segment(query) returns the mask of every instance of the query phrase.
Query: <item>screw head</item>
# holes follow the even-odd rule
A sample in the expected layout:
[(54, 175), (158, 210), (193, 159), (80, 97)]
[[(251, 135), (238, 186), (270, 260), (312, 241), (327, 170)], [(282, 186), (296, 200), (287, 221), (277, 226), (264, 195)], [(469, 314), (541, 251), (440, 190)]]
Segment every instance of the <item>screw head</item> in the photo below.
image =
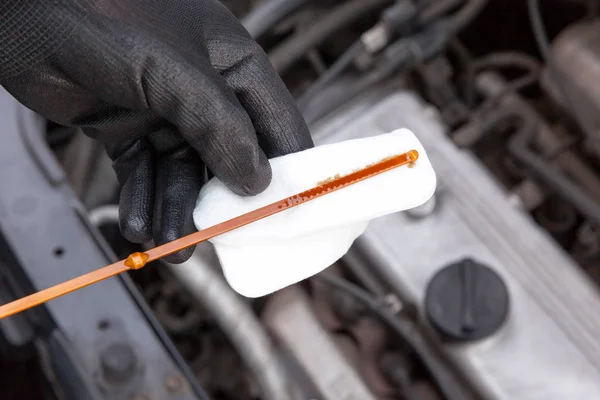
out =
[(167, 390), (169, 393), (173, 393), (178, 392), (182, 390), (184, 386), (184, 382), (182, 377), (180, 375), (174, 374), (169, 376), (168, 376), (165, 381), (165, 386)]
[(104, 349), (100, 355), (100, 361), (103, 375), (106, 380), (111, 383), (123, 383), (129, 380), (134, 375), (136, 364), (136, 358), (132, 348), (129, 344), (121, 342), (122, 343), (115, 343)]

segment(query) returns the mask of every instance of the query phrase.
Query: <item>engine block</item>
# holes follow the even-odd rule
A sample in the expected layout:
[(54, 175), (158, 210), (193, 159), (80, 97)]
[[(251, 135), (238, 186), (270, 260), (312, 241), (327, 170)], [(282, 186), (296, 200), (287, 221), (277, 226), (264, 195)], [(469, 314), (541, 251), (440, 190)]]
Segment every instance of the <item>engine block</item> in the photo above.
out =
[(411, 129), (423, 144), (438, 175), (438, 187), (434, 202), (416, 212), (395, 214), (372, 221), (365, 234), (356, 241), (352, 250), (368, 262), (368, 268), (376, 269), (396, 291), (401, 298), (408, 299), (423, 308), (426, 288), (433, 275), (442, 268), (465, 258), (470, 258), (492, 269), (506, 282), (510, 303), (507, 320), (493, 335), (481, 340), (442, 344), (443, 348), (460, 367), (464, 375), (485, 398), (502, 400), (523, 399), (600, 399), (600, 299), (594, 284), (553, 240), (533, 222), (530, 216), (511, 201), (508, 194), (470, 151), (457, 148), (448, 137), (435, 111), (412, 92), (400, 91), (383, 98), (365, 97), (313, 129), (315, 141), (322, 144), (382, 133), (404, 127)]

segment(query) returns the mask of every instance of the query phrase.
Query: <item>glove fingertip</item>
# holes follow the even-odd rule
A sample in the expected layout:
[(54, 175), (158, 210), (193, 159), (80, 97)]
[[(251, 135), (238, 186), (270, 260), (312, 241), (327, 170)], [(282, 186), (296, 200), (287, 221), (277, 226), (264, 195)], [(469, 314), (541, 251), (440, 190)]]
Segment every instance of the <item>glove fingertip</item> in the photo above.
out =
[(193, 247), (185, 249), (179, 252), (170, 255), (165, 257), (164, 258), (165, 261), (172, 264), (180, 264), (185, 262), (189, 260), (193, 254), (195, 249), (195, 245)]
[(255, 166), (247, 168), (241, 173), (237, 173), (224, 182), (233, 192), (241, 196), (253, 196), (262, 193), (270, 185), (272, 177), (272, 171), (271, 166), (265, 154), (261, 150), (259, 157), (258, 164)]
[[(161, 245), (170, 242), (195, 231), (191, 224), (176, 224), (170, 227), (167, 227), (155, 233), (154, 241), (157, 245)], [(192, 256), (195, 246), (177, 252), (165, 257), (164, 260), (169, 263), (178, 264), (185, 262)], [(182, 231), (178, 228), (183, 227)]]
[(125, 213), (120, 213), (120, 229), (122, 234), (129, 242), (142, 244), (152, 240), (152, 227), (148, 220), (139, 216), (132, 216)]
[(148, 194), (152, 189), (151, 184), (147, 178), (142, 184), (135, 184), (133, 180), (129, 180), (122, 189), (119, 204), (119, 224), (122, 235), (131, 242), (140, 244), (148, 242), (152, 239), (152, 226), (151, 209), (152, 201)]

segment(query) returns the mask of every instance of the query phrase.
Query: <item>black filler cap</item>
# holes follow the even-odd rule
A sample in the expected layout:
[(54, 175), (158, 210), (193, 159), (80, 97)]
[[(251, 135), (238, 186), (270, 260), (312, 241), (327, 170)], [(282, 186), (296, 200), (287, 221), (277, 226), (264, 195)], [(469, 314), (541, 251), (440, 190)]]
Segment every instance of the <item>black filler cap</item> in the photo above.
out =
[(509, 306), (509, 297), (507, 288), (501, 277), (490, 268), (474, 261), (470, 257), (458, 262), (448, 265), (437, 272), (430, 281), (426, 290), (425, 303), (425, 310), (426, 316), (432, 325), (444, 336), (448, 339), (456, 341), (465, 341), (482, 339), (496, 332), (503, 324), (507, 317)]

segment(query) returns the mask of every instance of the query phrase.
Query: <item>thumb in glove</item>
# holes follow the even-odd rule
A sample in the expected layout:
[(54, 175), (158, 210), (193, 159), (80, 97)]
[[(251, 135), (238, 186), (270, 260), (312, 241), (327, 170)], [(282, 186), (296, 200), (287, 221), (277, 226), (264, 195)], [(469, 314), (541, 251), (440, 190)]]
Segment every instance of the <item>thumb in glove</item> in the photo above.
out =
[[(120, 200), (120, 224), (124, 237), (139, 244), (153, 239), (158, 245), (193, 232), (192, 212), (207, 169), (238, 195), (254, 195), (264, 190), (270, 182), (271, 174), (268, 158), (306, 149), (313, 145), (307, 127), (291, 96), (269, 63), (267, 57), (232, 14), (216, 0), (161, 0), (33, 1), (6, 0), (0, 7), (0, 20), (12, 23), (0, 25), (0, 84), (27, 107), (60, 124), (79, 127), (88, 135), (105, 143), (121, 185)], [(189, 259), (193, 248), (168, 257), (169, 262), (178, 263)]]

